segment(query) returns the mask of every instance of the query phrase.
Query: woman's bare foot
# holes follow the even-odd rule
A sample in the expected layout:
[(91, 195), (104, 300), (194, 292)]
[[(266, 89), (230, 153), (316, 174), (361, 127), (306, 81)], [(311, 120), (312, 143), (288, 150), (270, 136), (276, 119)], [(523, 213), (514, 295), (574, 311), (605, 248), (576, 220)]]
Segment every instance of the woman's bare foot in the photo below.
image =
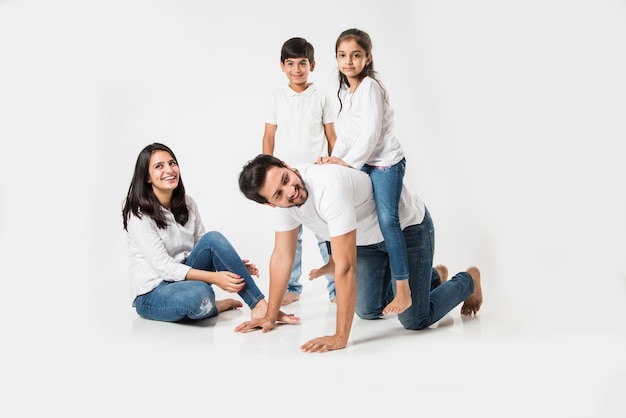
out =
[(281, 305), (281, 306), (285, 306), (299, 300), (300, 298), (298, 294), (291, 292), (286, 292), (282, 300)]
[(433, 267), (438, 272), (440, 279), (440, 283), (442, 284), (446, 282), (448, 278), (448, 270), (446, 266), (442, 264), (439, 264)]
[(481, 284), (480, 273), (479, 268), (472, 266), (466, 270), (472, 278), (474, 283), (474, 290), (472, 294), (465, 300), (461, 308), (461, 314), (471, 316), (476, 315), (480, 308), (482, 304), (483, 300)]
[(268, 303), (265, 299), (261, 299), (255, 306), (251, 311), (251, 319), (257, 319), (264, 318), (267, 312), (268, 307)]
[(218, 312), (222, 312), (227, 310), (231, 310), (239, 308), (243, 306), (241, 302), (237, 300), (229, 298), (230, 299), (217, 300), (215, 301), (215, 305), (217, 308)]
[(398, 314), (401, 313), (411, 306), (412, 302), (411, 293), (408, 279), (406, 280), (400, 280), (396, 281), (396, 294), (393, 300), (384, 308), (382, 312), (383, 314), (394, 313)]

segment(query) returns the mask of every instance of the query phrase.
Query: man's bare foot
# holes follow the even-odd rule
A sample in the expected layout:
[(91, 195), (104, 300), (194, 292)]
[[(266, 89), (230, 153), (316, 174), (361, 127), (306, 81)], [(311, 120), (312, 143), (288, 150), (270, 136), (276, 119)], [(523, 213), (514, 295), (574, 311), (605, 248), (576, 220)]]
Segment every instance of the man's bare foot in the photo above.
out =
[(300, 298), (298, 294), (291, 292), (286, 292), (281, 303), (281, 306), (285, 306), (299, 300)]
[(217, 307), (218, 312), (222, 312), (227, 310), (231, 310), (239, 308), (243, 306), (241, 302), (234, 299), (229, 298), (229, 299), (220, 300), (216, 300), (215, 302), (215, 306)]
[(472, 278), (474, 283), (474, 290), (472, 294), (465, 300), (461, 308), (461, 314), (471, 316), (476, 315), (480, 308), (483, 301), (480, 273), (479, 269), (475, 266), (471, 266), (466, 270)]
[(448, 270), (446, 266), (442, 264), (439, 264), (433, 267), (438, 272), (440, 279), (440, 283), (442, 284), (446, 282), (448, 278)]
[(257, 303), (251, 311), (251, 319), (257, 319), (264, 318), (267, 312), (268, 305), (267, 300), (263, 299), (258, 302)]
[(384, 308), (382, 312), (383, 314), (394, 313), (398, 314), (401, 313), (411, 306), (412, 302), (411, 293), (408, 279), (406, 280), (400, 280), (396, 281), (396, 294), (393, 300)]

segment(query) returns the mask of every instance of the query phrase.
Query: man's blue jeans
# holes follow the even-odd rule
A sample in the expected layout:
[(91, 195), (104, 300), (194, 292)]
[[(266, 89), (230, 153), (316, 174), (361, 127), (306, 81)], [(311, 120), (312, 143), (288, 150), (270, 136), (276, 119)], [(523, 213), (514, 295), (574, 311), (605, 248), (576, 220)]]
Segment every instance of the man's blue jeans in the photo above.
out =
[[(410, 276), (409, 281), (412, 299), (412, 305), (398, 316), (399, 321), (407, 329), (415, 330), (424, 329), (438, 321), (473, 293), (474, 283), (468, 272), (459, 272), (444, 284), (440, 284), (440, 277), (432, 265), (434, 250), (434, 225), (427, 209), (422, 224), (406, 227), (403, 232), (407, 248)], [(381, 317), (383, 308), (392, 301), (395, 291), (395, 281), (391, 280), (388, 255), (385, 241), (377, 244), (357, 247), (357, 295), (356, 314), (363, 319), (376, 319)]]
[[(153, 320), (173, 322), (187, 318), (195, 320), (218, 316), (218, 311), (215, 305), (215, 294), (212, 286), (204, 282), (192, 280), (186, 280), (175, 282), (164, 281), (154, 289), (146, 294), (138, 296), (134, 302), (137, 313), (142, 317)], [(239, 255), (227, 239), (220, 232), (212, 231), (202, 236), (198, 241), (186, 260), (185, 264), (199, 270), (216, 271), (229, 271), (240, 275), (245, 281), (245, 286), (238, 294), (251, 309), (264, 297), (263, 293), (259, 290)]]

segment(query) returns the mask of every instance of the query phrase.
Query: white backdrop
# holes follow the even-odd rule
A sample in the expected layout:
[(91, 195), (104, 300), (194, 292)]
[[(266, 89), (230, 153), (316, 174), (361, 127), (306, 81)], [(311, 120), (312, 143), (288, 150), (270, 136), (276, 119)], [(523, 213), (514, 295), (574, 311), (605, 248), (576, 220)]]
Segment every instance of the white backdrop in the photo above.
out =
[[(245, 257), (255, 260), (265, 278), (273, 239), (269, 209), (243, 199), (236, 184), (241, 166), (260, 151), (266, 96), (287, 81), (278, 65), (281, 42), (293, 36), (303, 36), (315, 45), (317, 66), (310, 78), (321, 88), (335, 92), (334, 41), (341, 31), (354, 26), (368, 31), (373, 39), (375, 66), (388, 89), (396, 115), (397, 132), (408, 154), (407, 183), (421, 194), (432, 213), (437, 230), (436, 262), (445, 262), (454, 272), (474, 263), (483, 269), (485, 292), (498, 290), (509, 309), (519, 309), (533, 327), (564, 315), (579, 314), (576, 325), (601, 326), (603, 317), (622, 313), (626, 285), (626, 207), (624, 155), (626, 93), (626, 3), (618, 0), (468, 1), (325, 1), (297, 3), (282, 1), (184, 1), (146, 0), (72, 1), (0, 0), (0, 135), (3, 150), (0, 189), (0, 267), (3, 327), (18, 341), (56, 336), (114, 334), (104, 326), (112, 310), (128, 309), (126, 245), (122, 229), (121, 210), (137, 154), (147, 144), (156, 140), (170, 145), (178, 156), (187, 190), (198, 200), (207, 228), (223, 231)], [(602, 297), (606, 312), (585, 312), (585, 301)], [(308, 248), (307, 269), (319, 261), (310, 238)], [(25, 321), (42, 321), (40, 327), (24, 327)]]

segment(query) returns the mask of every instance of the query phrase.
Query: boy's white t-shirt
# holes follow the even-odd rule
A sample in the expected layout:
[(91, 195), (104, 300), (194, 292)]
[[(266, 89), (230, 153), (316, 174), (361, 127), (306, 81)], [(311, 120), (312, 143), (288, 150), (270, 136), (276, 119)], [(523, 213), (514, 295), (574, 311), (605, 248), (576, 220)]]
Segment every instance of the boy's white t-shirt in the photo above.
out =
[(333, 99), (316, 88), (314, 84), (310, 84), (307, 89), (300, 93), (296, 92), (287, 85), (273, 94), (265, 122), (277, 126), (273, 155), (291, 165), (301, 163), (313, 163), (318, 156), (328, 155), (327, 140), (325, 134), (324, 125), (335, 121), (336, 111)]

